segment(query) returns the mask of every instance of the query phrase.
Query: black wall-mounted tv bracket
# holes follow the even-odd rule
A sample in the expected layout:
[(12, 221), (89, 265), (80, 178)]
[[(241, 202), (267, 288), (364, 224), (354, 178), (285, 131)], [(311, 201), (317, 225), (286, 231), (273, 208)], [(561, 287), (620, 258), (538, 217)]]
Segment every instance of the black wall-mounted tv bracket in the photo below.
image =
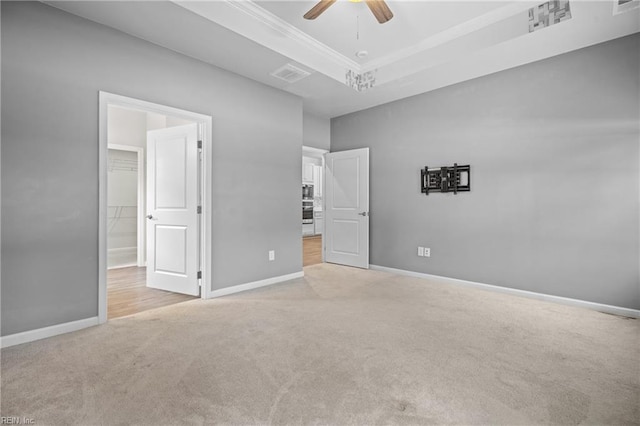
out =
[(421, 172), (421, 192), (428, 196), (430, 192), (452, 192), (456, 194), (459, 192), (466, 192), (470, 191), (470, 165), (459, 165), (456, 163), (451, 167), (442, 167), (438, 169), (430, 169), (426, 166)]

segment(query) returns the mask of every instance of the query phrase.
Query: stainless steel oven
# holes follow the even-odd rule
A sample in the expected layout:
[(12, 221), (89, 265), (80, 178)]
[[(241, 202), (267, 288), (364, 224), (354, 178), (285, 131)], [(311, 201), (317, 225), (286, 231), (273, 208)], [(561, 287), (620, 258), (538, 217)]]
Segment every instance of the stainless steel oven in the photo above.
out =
[(314, 204), (313, 200), (307, 200), (303, 199), (302, 202), (302, 223), (305, 224), (313, 224), (314, 220), (313, 219), (313, 208)]
[(304, 184), (306, 185), (302, 185), (302, 199), (304, 200), (308, 199), (309, 200), (313, 200), (314, 196), (314, 190), (313, 185)]

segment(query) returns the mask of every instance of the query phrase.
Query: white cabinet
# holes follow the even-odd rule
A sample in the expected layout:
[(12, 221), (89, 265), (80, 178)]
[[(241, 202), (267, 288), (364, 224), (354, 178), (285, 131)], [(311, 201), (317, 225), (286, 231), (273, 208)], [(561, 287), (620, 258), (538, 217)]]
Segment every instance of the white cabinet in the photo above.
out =
[(314, 228), (314, 224), (312, 223), (308, 224), (303, 224), (302, 232), (303, 236), (309, 236), (314, 235), (315, 230)]
[(323, 211), (319, 211), (317, 210), (315, 211), (314, 212), (314, 234), (317, 235), (322, 235), (323, 233), (323, 228), (324, 224), (323, 217)]
[(313, 165), (313, 173), (314, 193), (314, 197), (322, 197), (323, 175), (323, 167), (318, 165)]
[(314, 168), (316, 164), (316, 160), (310, 157), (303, 156), (302, 167), (302, 182), (306, 184), (314, 184)]

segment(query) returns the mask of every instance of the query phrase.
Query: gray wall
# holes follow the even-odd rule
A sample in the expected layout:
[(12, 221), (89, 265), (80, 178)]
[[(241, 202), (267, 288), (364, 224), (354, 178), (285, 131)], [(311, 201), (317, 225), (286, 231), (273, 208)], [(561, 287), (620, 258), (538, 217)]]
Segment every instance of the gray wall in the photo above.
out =
[[(98, 90), (111, 92), (213, 116), (213, 289), (249, 282), (301, 271), (300, 187), (302, 132), (302, 99), (41, 4), (2, 2), (2, 335), (6, 335), (98, 315)], [(269, 249), (276, 249), (276, 261), (268, 262)]]
[[(639, 245), (639, 151), (640, 35), (631, 36), (331, 120), (331, 151), (370, 146), (371, 212), (371, 264), (432, 274), (637, 309), (640, 308)], [(419, 190), (420, 168), (451, 165), (455, 162), (472, 166), (472, 189), (471, 193), (422, 195)], [(417, 257), (417, 245), (431, 247), (431, 258)]]
[(329, 150), (330, 146), (330, 120), (326, 118), (323, 118), (307, 112), (304, 112), (303, 117), (303, 144), (306, 146), (320, 149)]

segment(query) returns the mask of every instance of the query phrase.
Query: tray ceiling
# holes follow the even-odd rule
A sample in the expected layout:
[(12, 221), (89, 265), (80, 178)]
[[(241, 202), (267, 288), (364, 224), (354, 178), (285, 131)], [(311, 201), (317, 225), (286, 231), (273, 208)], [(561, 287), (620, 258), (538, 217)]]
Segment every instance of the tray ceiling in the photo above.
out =
[[(364, 4), (340, 0), (314, 21), (303, 20), (302, 15), (314, 5), (314, 1), (218, 1), (107, 2), (93, 1), (48, 2), (53, 6), (100, 23), (302, 97), (306, 111), (325, 117), (334, 117), (549, 57), (640, 31), (640, 7), (616, 14), (615, 1), (570, 1), (571, 18), (534, 32), (529, 32), (529, 9), (545, 2), (535, 1), (386, 1), (395, 17), (385, 24), (379, 24)], [(353, 76), (369, 72), (376, 78), (373, 88), (359, 92), (345, 85), (345, 76), (350, 70)], [(306, 77), (291, 83), (275, 77), (271, 74), (288, 63), (309, 73)], [(367, 51), (367, 56), (357, 57), (356, 52)]]

